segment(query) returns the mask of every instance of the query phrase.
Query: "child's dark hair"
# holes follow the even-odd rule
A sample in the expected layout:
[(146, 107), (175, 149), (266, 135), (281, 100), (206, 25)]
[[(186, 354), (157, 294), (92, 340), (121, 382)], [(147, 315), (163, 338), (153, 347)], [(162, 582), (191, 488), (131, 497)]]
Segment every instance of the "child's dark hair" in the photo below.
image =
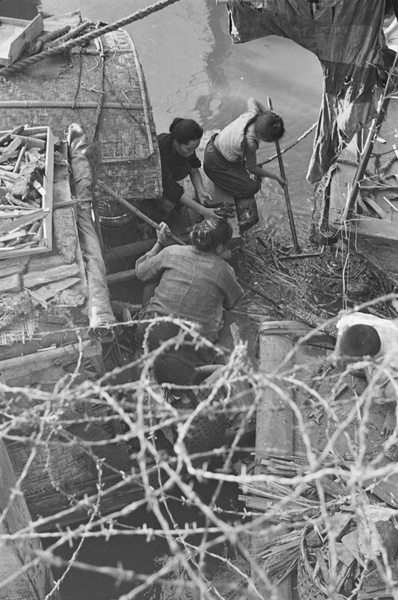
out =
[(158, 384), (169, 383), (177, 385), (185, 385), (187, 386), (196, 384), (197, 375), (194, 366), (189, 361), (185, 359), (176, 352), (170, 352), (157, 356), (153, 366), (154, 376)]
[(364, 324), (356, 324), (349, 327), (343, 333), (340, 339), (339, 349), (342, 356), (352, 357), (375, 356), (379, 351), (381, 347), (381, 339), (376, 329), (372, 326)]
[(186, 144), (193, 140), (197, 140), (202, 138), (203, 133), (203, 129), (196, 121), (189, 119), (179, 118), (175, 118), (171, 124), (169, 130), (173, 138), (180, 144)]
[(190, 235), (192, 245), (196, 248), (203, 251), (214, 251), (220, 244), (225, 245), (229, 242), (232, 236), (233, 232), (232, 228), (226, 219), (223, 219), (214, 217), (214, 218), (207, 219), (195, 225)]
[(260, 133), (261, 138), (267, 141), (274, 141), (278, 140), (283, 136), (285, 131), (283, 119), (276, 113), (270, 110), (256, 114), (248, 121), (244, 129), (244, 135), (245, 135), (250, 125), (255, 122)]

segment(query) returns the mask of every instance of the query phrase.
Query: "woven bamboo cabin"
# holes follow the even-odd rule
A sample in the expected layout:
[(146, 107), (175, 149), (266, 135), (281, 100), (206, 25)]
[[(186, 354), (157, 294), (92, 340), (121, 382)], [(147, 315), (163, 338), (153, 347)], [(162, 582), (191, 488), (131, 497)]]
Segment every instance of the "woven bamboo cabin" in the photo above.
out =
[[(31, 126), (47, 125), (55, 135), (64, 138), (70, 124), (77, 122), (83, 127), (89, 143), (97, 142), (97, 148), (100, 153), (98, 177), (120, 195), (132, 202), (159, 197), (161, 193), (161, 169), (154, 122), (143, 72), (133, 41), (125, 30), (118, 29), (97, 37), (85, 45), (73, 44), (73, 39), (96, 29), (95, 25), (82, 19), (78, 11), (61, 17), (44, 19), (44, 30), (42, 36), (32, 42), (26, 53), (54, 49), (55, 44), (59, 46), (68, 42), (68, 51), (54, 53), (30, 66), (18, 67), (25, 57), (7, 69), (9, 73), (0, 79), (0, 129), (11, 129), (13, 124), (27, 123)], [(120, 218), (120, 207), (107, 196), (97, 190), (97, 200), (102, 220), (111, 224)], [(64, 36), (45, 43), (53, 35), (64, 30)]]

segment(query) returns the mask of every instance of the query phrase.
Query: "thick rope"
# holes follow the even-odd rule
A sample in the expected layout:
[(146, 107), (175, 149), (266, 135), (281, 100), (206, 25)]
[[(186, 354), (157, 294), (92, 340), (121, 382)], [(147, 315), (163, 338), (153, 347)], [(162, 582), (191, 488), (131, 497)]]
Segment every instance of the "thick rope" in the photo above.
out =
[(102, 35), (116, 30), (136, 21), (140, 20), (153, 13), (162, 9), (180, 0), (162, 0), (159, 2), (140, 10), (125, 18), (110, 24), (94, 30), (86, 34), (79, 38), (70, 40), (63, 44), (50, 48), (43, 52), (27, 58), (13, 65), (0, 69), (0, 75), (4, 76), (18, 71), (30, 66), (50, 56), (55, 55), (79, 45), (85, 44)]

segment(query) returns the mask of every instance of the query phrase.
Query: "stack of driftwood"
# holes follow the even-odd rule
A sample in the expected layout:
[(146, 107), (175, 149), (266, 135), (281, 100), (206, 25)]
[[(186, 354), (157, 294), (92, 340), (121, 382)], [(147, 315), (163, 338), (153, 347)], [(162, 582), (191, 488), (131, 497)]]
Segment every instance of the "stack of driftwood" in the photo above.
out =
[(53, 140), (51, 131), (46, 127), (29, 128), (22, 124), (11, 131), (3, 133), (0, 138), (0, 259), (22, 255), (29, 250), (31, 254), (51, 250), (51, 219), (53, 164)]

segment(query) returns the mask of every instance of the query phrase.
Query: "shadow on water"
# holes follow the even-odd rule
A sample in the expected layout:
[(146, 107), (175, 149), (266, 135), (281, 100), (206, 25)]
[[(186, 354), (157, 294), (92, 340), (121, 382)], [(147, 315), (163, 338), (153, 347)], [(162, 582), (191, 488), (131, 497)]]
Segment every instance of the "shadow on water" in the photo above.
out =
[[(98, 567), (118, 567), (133, 574), (131, 582), (121, 581), (116, 584), (114, 578), (104, 573), (95, 573), (74, 568), (67, 574), (60, 588), (62, 600), (110, 600), (127, 593), (153, 577), (154, 583), (136, 597), (142, 600), (192, 600), (196, 597), (189, 588), (190, 580), (185, 570), (180, 566), (174, 566), (167, 541), (164, 537), (150, 537), (137, 534), (135, 530), (146, 524), (148, 529), (159, 529), (159, 525), (153, 513), (143, 506), (129, 516), (113, 522), (114, 534), (106, 542), (103, 537), (86, 539), (83, 544), (77, 557), (77, 561)], [(186, 523), (191, 529), (205, 525), (203, 514), (197, 509), (186, 504), (175, 489), (176, 498), (167, 498), (167, 510), (163, 507), (163, 513), (170, 525), (171, 532), (178, 527), (183, 531)], [(218, 498), (217, 505), (229, 513), (239, 510), (238, 491), (235, 485), (225, 483)], [(193, 551), (192, 567), (197, 570), (210, 581), (214, 575), (222, 570), (223, 562), (212, 556), (206, 558), (205, 562), (198, 565), (198, 559)], [(211, 501), (216, 483), (200, 484), (194, 483), (193, 489), (202, 503), (208, 506)], [(210, 548), (211, 554), (236, 560), (236, 553), (234, 549), (222, 543), (214, 543)], [(181, 551), (186, 553), (199, 546), (202, 540), (202, 533), (186, 536), (179, 544)], [(68, 561), (77, 548), (78, 542), (71, 547), (66, 545), (57, 550), (57, 556)], [(218, 518), (232, 522), (239, 520), (228, 513), (223, 519), (223, 514), (219, 513)], [(166, 571), (161, 583), (156, 583), (156, 573), (161, 569)], [(53, 569), (54, 576), (57, 580), (64, 573), (62, 568)], [(119, 526), (123, 531), (123, 535), (116, 533)], [(211, 534), (207, 534), (207, 539), (211, 539)]]

